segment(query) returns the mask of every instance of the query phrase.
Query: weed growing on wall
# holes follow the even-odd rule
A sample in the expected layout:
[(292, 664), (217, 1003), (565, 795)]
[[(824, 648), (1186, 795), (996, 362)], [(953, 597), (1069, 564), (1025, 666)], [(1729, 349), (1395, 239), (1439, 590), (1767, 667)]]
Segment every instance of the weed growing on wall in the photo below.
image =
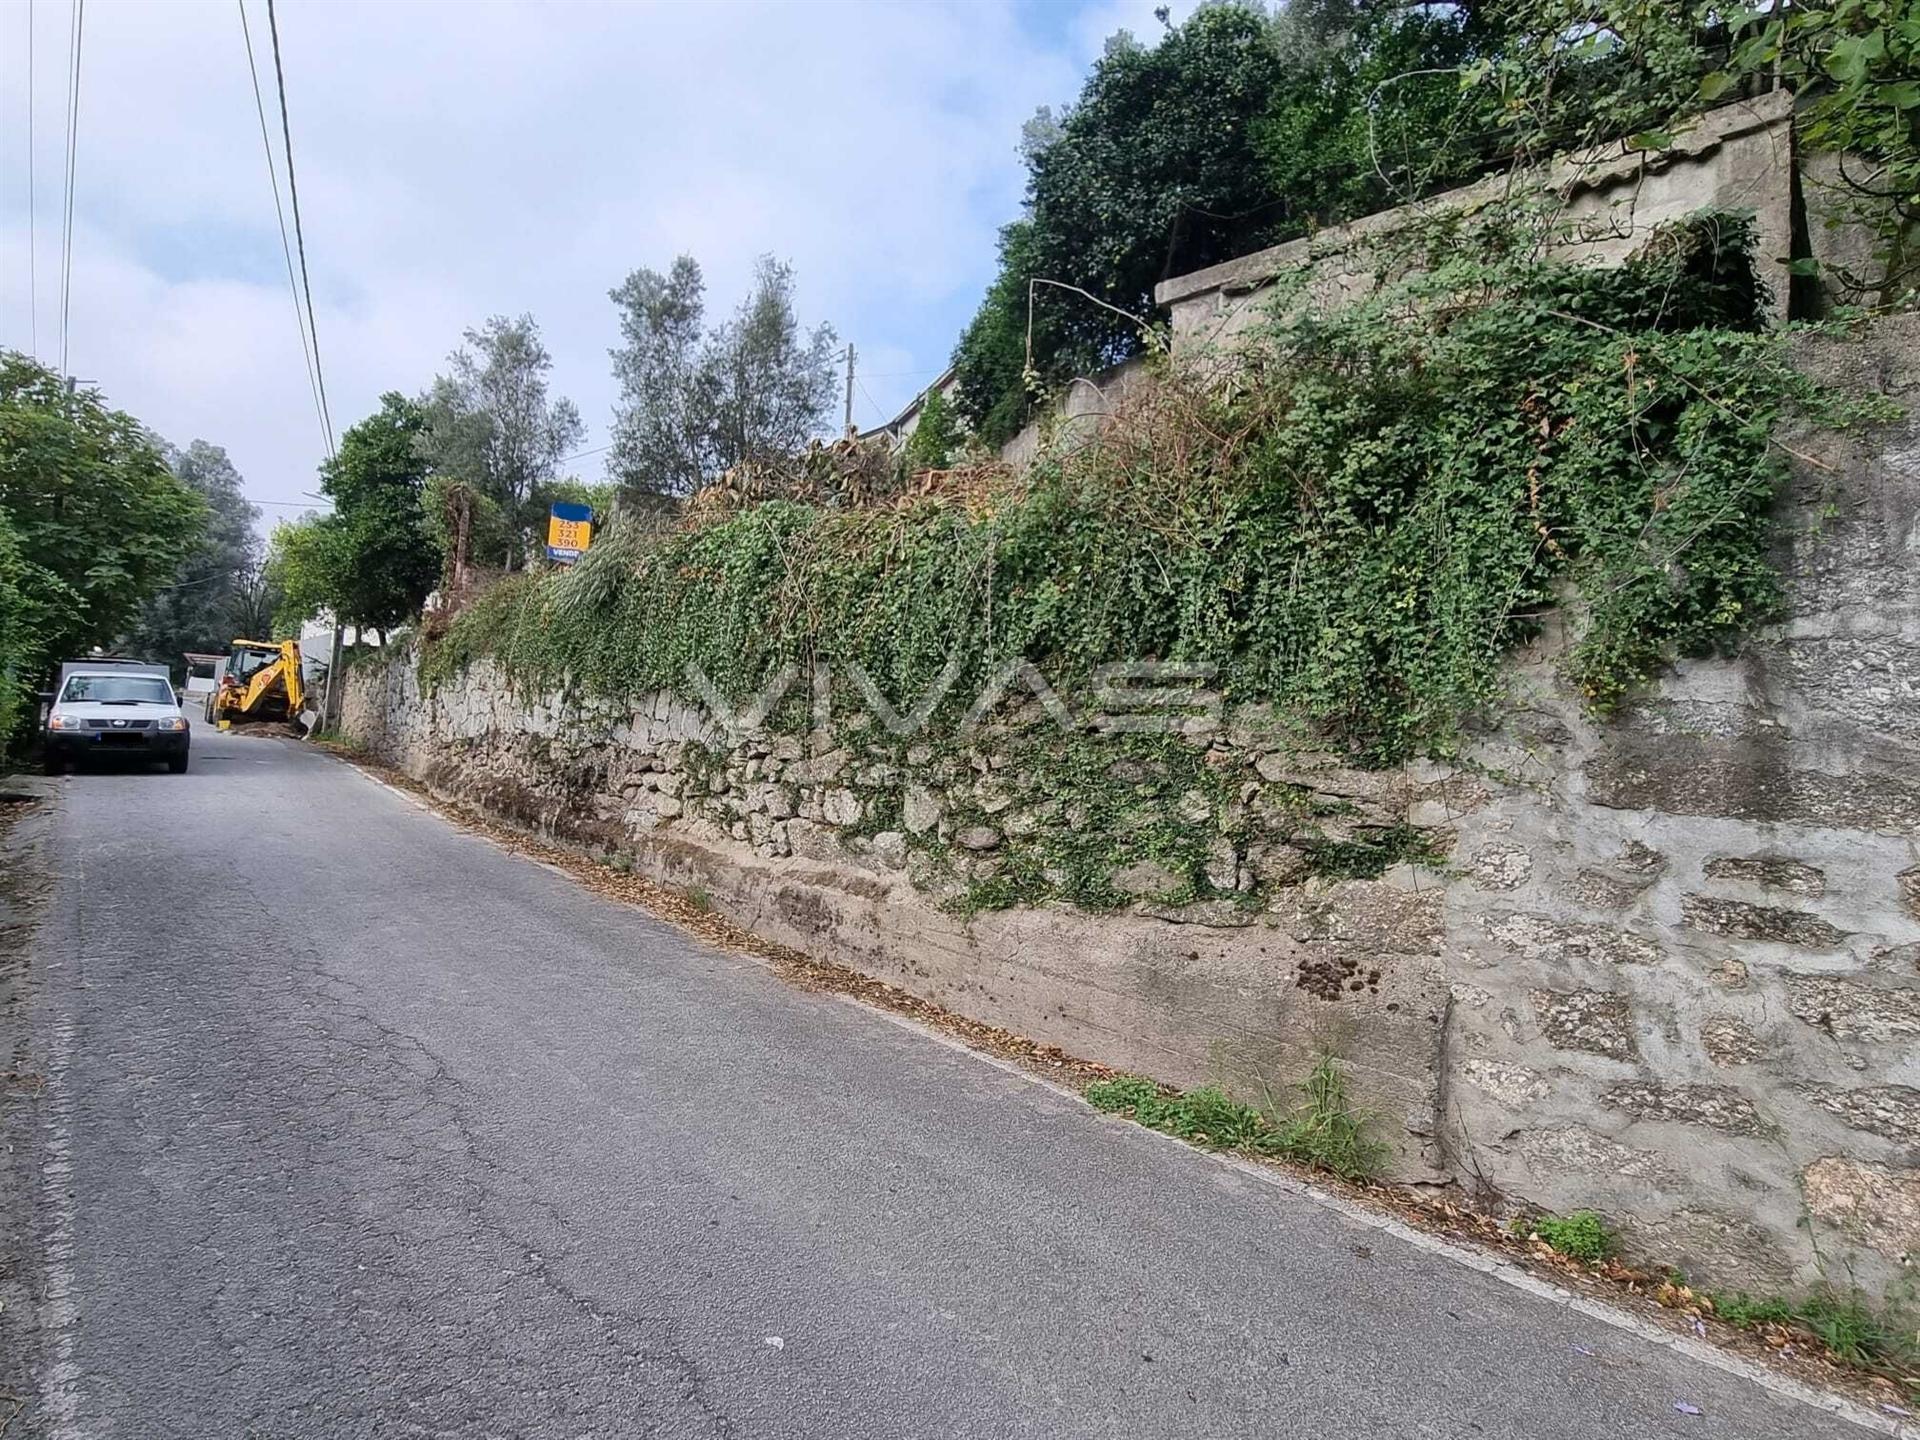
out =
[(1209, 663), (1232, 699), (1273, 701), (1367, 764), (1449, 749), (1467, 715), (1500, 699), (1503, 657), (1560, 609), (1575, 621), (1566, 671), (1596, 710), (1606, 711), (1672, 656), (1721, 647), (1777, 610), (1769, 512), (1785, 466), (1769, 435), (1792, 412), (1838, 421), (1847, 409), (1792, 370), (1783, 334), (1760, 330), (1745, 225), (1709, 218), (1667, 233), (1622, 270), (1583, 268), (1503, 251), (1499, 235), (1448, 239), (1433, 268), (1337, 311), (1302, 308), (1273, 322), (1254, 365), (1225, 386), (1174, 373), (1098, 441), (984, 493), (920, 495), (875, 508), (836, 508), (774, 500), (608, 553), (564, 576), (510, 580), (467, 610), (426, 653), (423, 677), (432, 684), (486, 653), (522, 682), (617, 696), (684, 687), (691, 666), (729, 695), (749, 694), (782, 665), (855, 664), (902, 710), (946, 676), (951, 688), (933, 718), (951, 727), (1009, 657), (1030, 658), (1064, 687), (1109, 660), (1153, 657)]

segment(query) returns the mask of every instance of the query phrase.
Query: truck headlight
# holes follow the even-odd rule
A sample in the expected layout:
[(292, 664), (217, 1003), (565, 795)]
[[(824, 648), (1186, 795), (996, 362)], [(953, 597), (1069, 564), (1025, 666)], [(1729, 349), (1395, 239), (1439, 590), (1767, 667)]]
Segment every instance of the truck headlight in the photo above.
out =
[(163, 718), (158, 721), (156, 728), (161, 731), (178, 732), (186, 731), (189, 727), (186, 718), (179, 716)]
[(79, 730), (83, 728), (83, 722), (77, 717), (55, 714), (49, 718), (48, 726), (50, 730), (60, 731)]

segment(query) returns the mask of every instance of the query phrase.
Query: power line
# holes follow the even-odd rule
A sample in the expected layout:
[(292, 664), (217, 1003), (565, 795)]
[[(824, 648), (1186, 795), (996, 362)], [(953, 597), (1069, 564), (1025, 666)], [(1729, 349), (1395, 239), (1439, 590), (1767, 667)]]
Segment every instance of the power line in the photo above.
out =
[(301, 280), (306, 302), (308, 327), (324, 426), (327, 432), (329, 455), (333, 453), (332, 428), (317, 337), (317, 326), (311, 293), (288, 116), (281, 48), (277, 30), (277, 20), (274, 0), (266, 0), (287, 163), (289, 196), (293, 213), (296, 244), (299, 254)]
[(37, 260), (35, 204), (35, 153), (34, 124), (35, 96), (34, 73), (34, 0), (27, 0), (27, 120), (29, 225), (28, 230), (30, 284), (29, 288), (30, 338), (31, 351), (35, 362), (39, 359), (37, 335)]
[(295, 315), (310, 391), (330, 456), (332, 452), (332, 440), (317, 381), (314, 356), (311, 351), (306, 318), (303, 311), (277, 178), (277, 174), (251, 40), (245, 0), (237, 0), (263, 144)]
[(85, 0), (73, 0), (70, 30), (70, 51), (62, 273), (60, 319), (60, 372), (67, 374), (76, 159)]

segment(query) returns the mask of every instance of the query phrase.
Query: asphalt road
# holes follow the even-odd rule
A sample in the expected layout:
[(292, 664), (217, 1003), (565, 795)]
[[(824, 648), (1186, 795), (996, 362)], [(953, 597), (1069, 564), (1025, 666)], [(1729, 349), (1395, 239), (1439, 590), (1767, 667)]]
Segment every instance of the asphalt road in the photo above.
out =
[(45, 848), (55, 878), (34, 955), (29, 1042), (49, 1081), (35, 1105), (35, 1187), (17, 1234), (38, 1312), (6, 1333), (30, 1354), (32, 1380), (11, 1436), (162, 1437), (1038, 1437), (1371, 1440), (1375, 1437), (1857, 1437), (1866, 1431), (1256, 1179), (846, 1001), (794, 990), (767, 972), (466, 834), (341, 763), (293, 743), (199, 732), (190, 774), (86, 774), (63, 782)]

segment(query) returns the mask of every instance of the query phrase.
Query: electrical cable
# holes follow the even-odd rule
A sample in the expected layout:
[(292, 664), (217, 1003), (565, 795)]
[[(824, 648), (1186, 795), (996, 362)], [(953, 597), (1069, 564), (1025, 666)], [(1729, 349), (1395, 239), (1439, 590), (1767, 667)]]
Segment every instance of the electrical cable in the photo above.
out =
[(275, 0), (266, 0), (287, 164), (289, 197), (293, 214), (295, 238), (299, 256), (302, 287), (305, 294), (308, 326), (323, 419), (327, 433), (329, 455), (334, 452), (332, 427), (317, 336), (317, 325), (312, 298), (290, 132), (290, 122), (287, 109), (281, 46), (278, 35)]
[(60, 372), (64, 377), (68, 372), (69, 328), (78, 124), (85, 0), (73, 0), (71, 12), (68, 110), (60, 323)]
[(332, 440), (320, 394), (312, 352), (289, 240), (266, 117), (244, 0), (237, 0), (256, 106), (274, 201), (289, 285), (311, 395), (329, 454), (332, 455)]
[(35, 362), (39, 360), (37, 333), (37, 225), (35, 211), (35, 110), (34, 57), (35, 48), (34, 25), (34, 0), (27, 0), (27, 178), (29, 219), (28, 234), (29, 274), (30, 349)]

